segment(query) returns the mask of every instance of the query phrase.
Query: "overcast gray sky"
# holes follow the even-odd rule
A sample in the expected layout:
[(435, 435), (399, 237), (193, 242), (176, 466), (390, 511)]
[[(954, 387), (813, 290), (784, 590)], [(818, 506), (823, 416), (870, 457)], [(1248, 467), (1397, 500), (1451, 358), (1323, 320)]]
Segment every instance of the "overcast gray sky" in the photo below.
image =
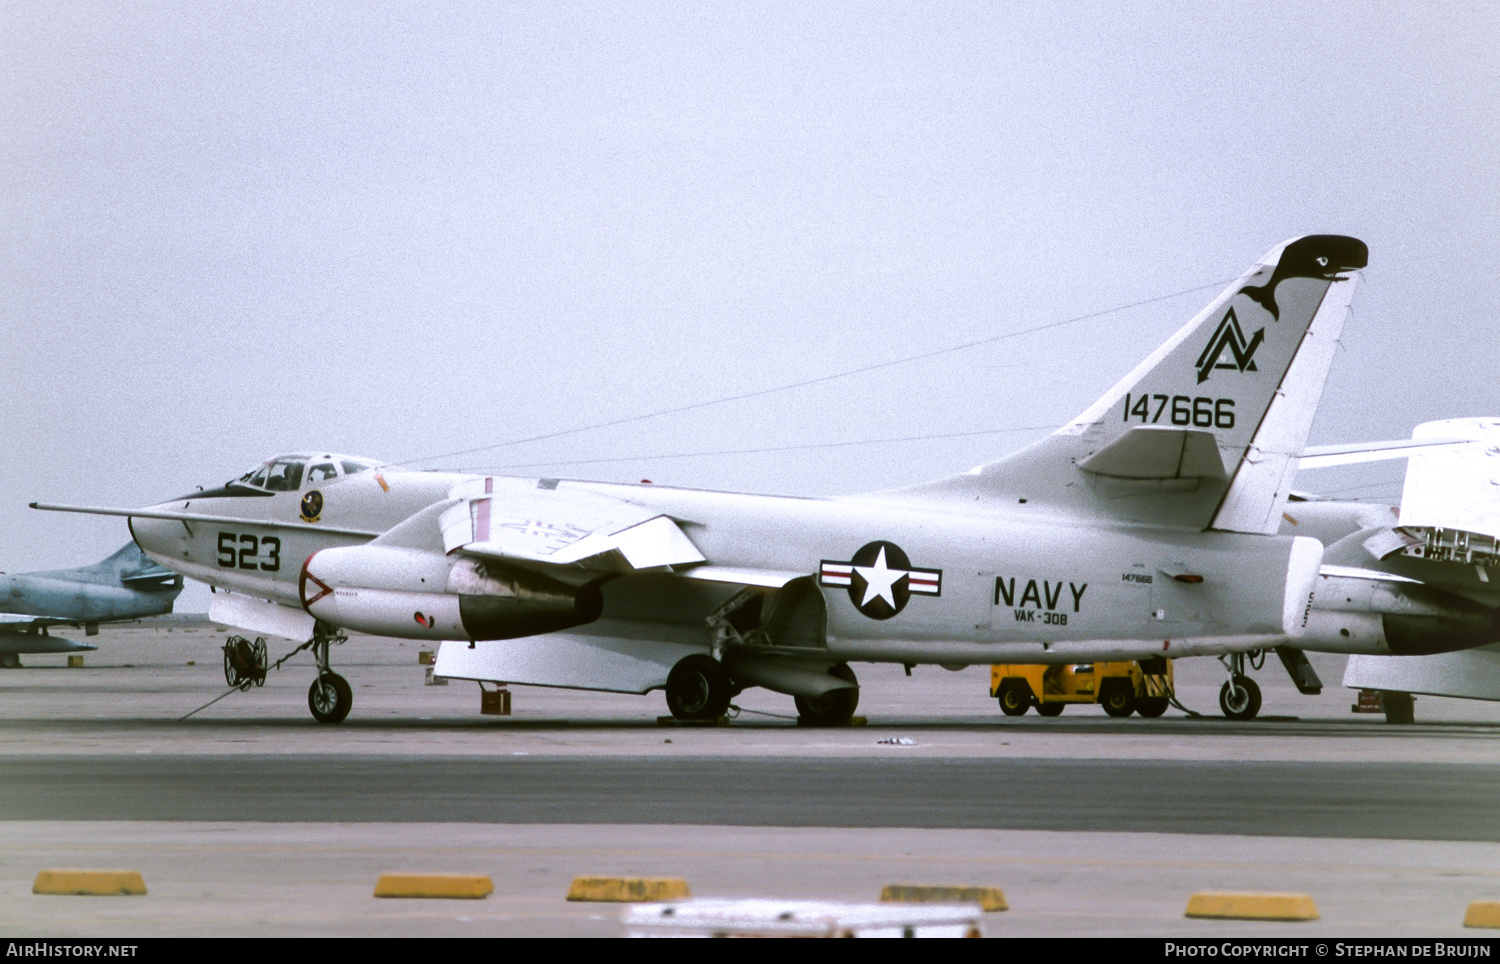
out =
[[(1499, 413), (1496, 250), (1500, 195), (1500, 15), (1494, 5), (1386, 3), (393, 3), (395, 4), (0, 2), (0, 385), (9, 445), (0, 472), (0, 570), (90, 562), (128, 538), (122, 521), (33, 513), (31, 499), (138, 506), (225, 479), (276, 452), (319, 448), (407, 461), (794, 382), (1075, 317), (1233, 278), (1268, 248), (1298, 233), (1349, 233), (1368, 242), (1372, 258), (1311, 441), (1404, 438), (1420, 420)], [(422, 464), (540, 473), (804, 494), (851, 492), (919, 481), (1003, 455), (1075, 415), (1217, 293), (1207, 290), (1016, 339), (679, 415)], [(1402, 464), (1306, 475), (1299, 485), (1396, 498)], [(996, 430), (996, 434), (842, 448), (669, 459), (648, 456)]]

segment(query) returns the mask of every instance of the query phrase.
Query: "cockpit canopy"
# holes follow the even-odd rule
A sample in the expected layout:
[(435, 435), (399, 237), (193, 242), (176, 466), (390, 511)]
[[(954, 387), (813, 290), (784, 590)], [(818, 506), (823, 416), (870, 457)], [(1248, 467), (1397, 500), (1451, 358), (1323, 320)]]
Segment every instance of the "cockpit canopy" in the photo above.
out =
[(378, 468), (382, 463), (370, 459), (330, 453), (316, 454), (298, 453), (277, 456), (267, 460), (238, 478), (226, 484), (226, 488), (249, 487), (268, 492), (296, 492), (305, 485), (331, 482), (339, 478)]

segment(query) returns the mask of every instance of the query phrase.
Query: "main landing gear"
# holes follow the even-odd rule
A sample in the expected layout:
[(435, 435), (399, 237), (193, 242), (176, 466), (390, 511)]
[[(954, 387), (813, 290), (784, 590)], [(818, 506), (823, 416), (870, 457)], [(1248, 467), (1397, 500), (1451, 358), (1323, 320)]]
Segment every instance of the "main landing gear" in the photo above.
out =
[(857, 685), (832, 690), (815, 697), (794, 696), (794, 700), (799, 716), (799, 722), (817, 726), (844, 726), (851, 722), (860, 697), (855, 674), (846, 663), (840, 663), (828, 670), (830, 675)]
[[(686, 656), (676, 664), (669, 674), (664, 687), (667, 705), (673, 717), (683, 721), (706, 722), (720, 719), (729, 709), (731, 700), (746, 688), (733, 678), (723, 663), (709, 655), (700, 653)], [(816, 696), (794, 696), (799, 724), (819, 726), (842, 726), (851, 723), (860, 697), (855, 673), (847, 664), (839, 663), (828, 669), (829, 675), (856, 685), (831, 690)]]
[(1258, 715), (1262, 702), (1261, 691), (1255, 681), (1246, 674), (1246, 663), (1258, 669), (1264, 660), (1264, 651), (1257, 651), (1247, 659), (1246, 653), (1234, 653), (1219, 657), (1230, 673), (1230, 678), (1220, 690), (1219, 703), (1225, 717), (1234, 720), (1251, 720)]
[(665, 685), (665, 694), (668, 707), (675, 719), (691, 721), (711, 721), (723, 716), (728, 709), (731, 700), (738, 691), (722, 663), (705, 654), (694, 654), (684, 658), (672, 668)]

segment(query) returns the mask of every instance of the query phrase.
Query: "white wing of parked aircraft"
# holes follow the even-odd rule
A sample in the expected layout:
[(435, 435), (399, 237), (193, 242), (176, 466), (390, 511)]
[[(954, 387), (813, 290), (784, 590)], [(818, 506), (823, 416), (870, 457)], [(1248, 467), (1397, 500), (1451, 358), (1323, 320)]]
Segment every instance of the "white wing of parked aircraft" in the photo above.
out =
[[(1500, 418), (1464, 418), (1418, 424), (1412, 435), (1414, 443), (1443, 438), (1464, 440), (1468, 446), (1416, 455), (1409, 459), (1394, 539), (1379, 545), (1409, 573), (1445, 573), (1448, 586), (1475, 598), (1488, 598), (1500, 589)], [(1494, 644), (1465, 650), (1399, 658), (1375, 655), (1354, 655), (1348, 660), (1343, 681), (1346, 687), (1386, 691), (1388, 701), (1398, 709), (1387, 717), (1411, 719), (1410, 693), (1417, 693), (1500, 701), (1500, 647)]]

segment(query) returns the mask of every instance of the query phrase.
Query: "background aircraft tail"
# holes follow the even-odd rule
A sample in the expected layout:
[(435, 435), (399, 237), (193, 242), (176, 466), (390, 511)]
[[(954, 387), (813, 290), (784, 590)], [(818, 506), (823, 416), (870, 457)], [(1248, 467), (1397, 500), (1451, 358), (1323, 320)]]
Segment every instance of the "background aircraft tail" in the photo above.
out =
[(91, 565), (72, 570), (62, 570), (53, 574), (64, 576), (71, 575), (74, 579), (111, 585), (119, 585), (142, 591), (159, 591), (182, 586), (182, 576), (152, 561), (133, 541), (126, 544), (107, 558)]
[(1367, 263), (1367, 247), (1352, 237), (1317, 235), (1293, 239), (1271, 250), (1170, 339), (1078, 417), (1048, 437), (1011, 456), (965, 473), (902, 490), (894, 496), (961, 503), (998, 502), (1147, 524), (1274, 534), (1326, 380), (1359, 273)]

